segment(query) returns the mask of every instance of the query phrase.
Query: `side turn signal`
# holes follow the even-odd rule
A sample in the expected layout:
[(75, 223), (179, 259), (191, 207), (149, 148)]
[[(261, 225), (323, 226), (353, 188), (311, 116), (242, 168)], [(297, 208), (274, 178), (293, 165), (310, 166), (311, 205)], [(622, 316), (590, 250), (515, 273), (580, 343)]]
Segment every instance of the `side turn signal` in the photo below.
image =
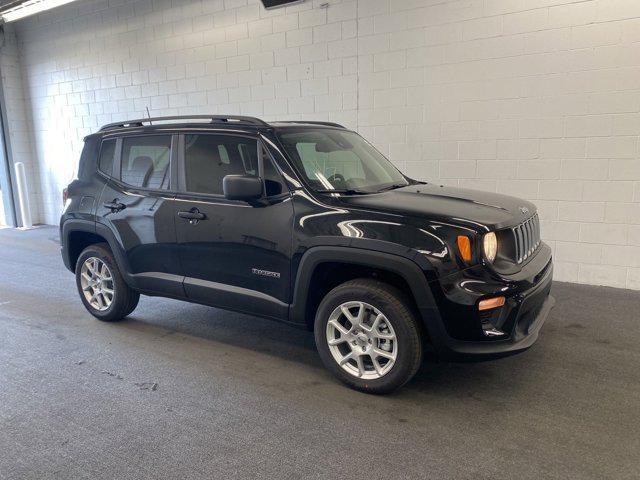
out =
[(487, 310), (503, 306), (505, 303), (505, 299), (504, 295), (499, 297), (496, 297), (488, 299), (483, 300), (479, 302), (478, 308), (480, 311)]
[(469, 237), (461, 235), (457, 237), (457, 242), (458, 248), (462, 258), (467, 262), (470, 262), (472, 257), (471, 248), (471, 243)]

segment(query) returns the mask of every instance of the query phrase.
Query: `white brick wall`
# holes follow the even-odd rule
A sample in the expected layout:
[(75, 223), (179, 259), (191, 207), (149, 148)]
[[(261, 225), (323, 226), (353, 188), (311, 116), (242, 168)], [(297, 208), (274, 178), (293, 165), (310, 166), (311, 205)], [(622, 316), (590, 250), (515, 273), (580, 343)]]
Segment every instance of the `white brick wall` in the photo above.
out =
[[(27, 176), (32, 180), (29, 184), (29, 192), (31, 209), (34, 220), (41, 218), (39, 207), (43, 202), (39, 181), (39, 168), (34, 155), (30, 124), (28, 118), (18, 55), (18, 46), (12, 25), (5, 25), (5, 41), (4, 46), (0, 51), (0, 71), (2, 84), (4, 92), (3, 107), (7, 115), (9, 135), (7, 145), (15, 162), (23, 162)], [(4, 208), (2, 214), (0, 225), (4, 223)]]
[(143, 115), (147, 105), (153, 114), (222, 113), (259, 115), (267, 119), (313, 119), (338, 121), (360, 131), (411, 176), (432, 181), (501, 192), (527, 198), (539, 205), (545, 239), (555, 249), (556, 279), (640, 289), (640, 3), (636, 0), (310, 0), (292, 7), (266, 12), (256, 0), (109, 0), (85, 0), (17, 24), (23, 78), (33, 141), (40, 179), (39, 215), (42, 222), (57, 223), (60, 208), (59, 191), (73, 175), (83, 136), (106, 122)]

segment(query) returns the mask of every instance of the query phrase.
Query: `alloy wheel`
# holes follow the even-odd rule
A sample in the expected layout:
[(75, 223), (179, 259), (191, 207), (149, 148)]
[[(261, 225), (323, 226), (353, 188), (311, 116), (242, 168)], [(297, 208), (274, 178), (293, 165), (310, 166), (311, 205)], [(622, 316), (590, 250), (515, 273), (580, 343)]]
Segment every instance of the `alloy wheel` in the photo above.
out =
[(111, 306), (114, 296), (114, 285), (112, 273), (104, 261), (96, 257), (89, 257), (83, 264), (81, 268), (81, 287), (86, 300), (93, 308), (99, 311), (105, 311)]
[(329, 349), (334, 359), (343, 370), (355, 377), (365, 379), (377, 379), (383, 377), (392, 369), (397, 357), (398, 347), (395, 331), (386, 316), (378, 309), (367, 303), (355, 301), (343, 303), (334, 309), (329, 318), (326, 329), (326, 338)]

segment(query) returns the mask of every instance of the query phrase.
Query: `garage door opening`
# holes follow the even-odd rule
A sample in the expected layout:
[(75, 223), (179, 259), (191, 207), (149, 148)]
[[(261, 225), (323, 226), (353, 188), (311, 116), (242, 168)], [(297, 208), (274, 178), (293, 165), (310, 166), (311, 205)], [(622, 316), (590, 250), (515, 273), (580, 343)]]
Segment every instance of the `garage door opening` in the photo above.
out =
[(2, 197), (2, 193), (0, 190), (0, 228), (5, 227), (6, 225), (6, 217), (4, 211), (4, 203)]
[(13, 193), (11, 184), (12, 172), (10, 165), (5, 134), (6, 117), (5, 116), (6, 111), (4, 103), (4, 93), (0, 82), (0, 227), (9, 226), (16, 226), (16, 221), (15, 208), (13, 200)]

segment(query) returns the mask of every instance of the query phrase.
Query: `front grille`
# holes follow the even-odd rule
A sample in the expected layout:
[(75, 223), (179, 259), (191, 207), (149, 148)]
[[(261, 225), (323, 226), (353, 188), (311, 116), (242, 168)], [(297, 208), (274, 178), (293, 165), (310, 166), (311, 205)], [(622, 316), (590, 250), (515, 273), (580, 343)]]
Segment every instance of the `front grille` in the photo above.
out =
[(540, 244), (540, 227), (538, 214), (536, 213), (526, 221), (512, 228), (514, 234), (516, 258), (518, 264), (522, 263), (525, 260), (532, 255)]

